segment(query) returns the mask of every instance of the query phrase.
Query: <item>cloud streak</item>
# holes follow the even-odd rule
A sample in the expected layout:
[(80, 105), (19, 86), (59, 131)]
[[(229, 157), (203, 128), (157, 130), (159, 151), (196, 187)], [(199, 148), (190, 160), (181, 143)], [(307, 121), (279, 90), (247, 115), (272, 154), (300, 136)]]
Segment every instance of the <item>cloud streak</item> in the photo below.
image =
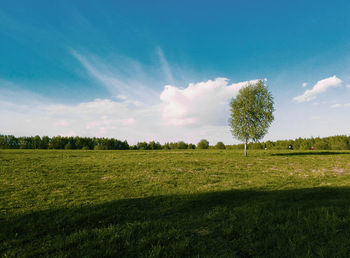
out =
[(157, 49), (157, 54), (158, 54), (162, 69), (166, 77), (167, 81), (167, 83), (172, 84), (176, 83), (174, 81), (174, 80), (169, 64), (164, 54), (163, 50), (159, 47)]
[(147, 102), (147, 100), (157, 98), (159, 93), (155, 91), (150, 87), (139, 82), (142, 81), (151, 81), (151, 79), (145, 77), (146, 72), (142, 68), (142, 66), (135, 61), (127, 60), (128, 59), (123, 60), (124, 67), (122, 72), (118, 66), (114, 66), (107, 63), (94, 56), (85, 56), (79, 53), (75, 50), (71, 48), (70, 52), (80, 63), (92, 78), (108, 90), (111, 95), (126, 96), (133, 99)]
[(329, 107), (334, 108), (339, 108), (346, 107), (350, 107), (350, 103), (340, 104), (339, 103), (337, 104), (332, 105)]

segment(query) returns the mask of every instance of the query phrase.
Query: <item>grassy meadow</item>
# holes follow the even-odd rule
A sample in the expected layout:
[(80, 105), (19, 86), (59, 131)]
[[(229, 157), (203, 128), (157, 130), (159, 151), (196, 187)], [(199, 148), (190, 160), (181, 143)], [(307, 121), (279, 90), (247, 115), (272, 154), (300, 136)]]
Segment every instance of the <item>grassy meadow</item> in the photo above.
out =
[(199, 257), (350, 257), (350, 151), (248, 151), (248, 157), (244, 159), (242, 151), (228, 150), (110, 151), (56, 150), (0, 150), (0, 256), (9, 257)]

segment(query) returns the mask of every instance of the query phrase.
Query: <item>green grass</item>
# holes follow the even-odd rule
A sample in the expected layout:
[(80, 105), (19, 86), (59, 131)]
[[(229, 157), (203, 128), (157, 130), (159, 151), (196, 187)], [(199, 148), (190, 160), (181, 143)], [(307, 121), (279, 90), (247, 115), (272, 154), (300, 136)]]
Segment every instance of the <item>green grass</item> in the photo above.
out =
[(241, 151), (217, 150), (154, 151), (98, 151), (0, 150), (0, 256), (7, 257), (19, 256), (70, 257), (257, 257), (350, 257), (350, 152), (283, 152), (249, 151), (246, 159)]

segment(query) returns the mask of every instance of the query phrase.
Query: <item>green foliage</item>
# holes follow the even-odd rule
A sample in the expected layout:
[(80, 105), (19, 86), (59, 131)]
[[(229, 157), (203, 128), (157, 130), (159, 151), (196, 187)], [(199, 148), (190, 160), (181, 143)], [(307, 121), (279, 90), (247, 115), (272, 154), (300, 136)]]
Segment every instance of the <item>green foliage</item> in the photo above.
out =
[(67, 150), (74, 149), (74, 147), (71, 143), (67, 143), (64, 148), (65, 149)]
[[(0, 149), (81, 149), (84, 147), (90, 149), (94, 149), (96, 146), (96, 149), (115, 150), (126, 150), (130, 148), (126, 140), (123, 142), (119, 140), (111, 138), (105, 138), (73, 137), (67, 137), (57, 136), (50, 138), (47, 136), (43, 136), (42, 139), (39, 135), (32, 137), (16, 137), (9, 135), (0, 135)], [(158, 149), (161, 144), (157, 143)]]
[(263, 138), (267, 132), (268, 129), (274, 118), (273, 114), (274, 108), (274, 104), (272, 95), (261, 80), (255, 85), (249, 85), (241, 89), (236, 98), (232, 100), (230, 104), (231, 108), (231, 115), (229, 120), (229, 124), (231, 128), (231, 131), (236, 139), (243, 141), (246, 145), (250, 140), (257, 141)]
[[(292, 143), (294, 150), (311, 150), (313, 146), (315, 150), (350, 150), (350, 136), (346, 136), (342, 135), (343, 136), (335, 136), (322, 138), (318, 137), (316, 138), (298, 138), (294, 140), (285, 140), (271, 141), (251, 143), (247, 144), (249, 149), (264, 149), (265, 147), (269, 150), (287, 150), (289, 145)], [(245, 147), (241, 144), (229, 146), (230, 149), (242, 149)]]
[(36, 149), (41, 149), (41, 140), (40, 136), (36, 135), (33, 139), (33, 148)]
[(149, 144), (148, 146), (147, 142), (138, 142), (137, 145), (137, 149), (140, 150), (146, 150), (150, 149)]
[(166, 143), (162, 146), (162, 149), (170, 150), (171, 149), (195, 149), (195, 145), (191, 144), (192, 143), (188, 144), (182, 141), (178, 141), (180, 142), (172, 143), (174, 142)]
[(178, 143), (178, 149), (187, 149), (188, 148), (188, 144), (184, 143), (186, 142), (181, 141), (179, 142)]
[[(126, 140), (122, 142), (119, 140), (111, 138), (105, 138), (73, 137), (66, 137), (58, 136), (50, 138), (47, 136), (21, 137), (17, 137), (9, 135), (0, 135), (0, 149), (79, 149), (118, 150), (148, 150), (171, 149), (193, 149), (197, 148), (194, 144), (181, 141), (173, 143), (173, 142), (162, 145), (158, 142), (152, 141), (148, 143), (146, 142), (142, 142), (137, 145), (129, 146)], [(319, 137), (306, 139), (302, 138), (298, 138), (294, 140), (284, 140), (260, 142), (252, 142), (248, 144), (249, 149), (269, 149), (284, 150), (288, 149), (289, 144), (292, 144), (295, 150), (310, 150), (312, 146), (317, 150), (350, 150), (350, 136), (340, 135), (341, 136), (336, 136), (321, 138)], [(241, 144), (236, 145), (225, 145), (225, 149), (243, 149), (245, 145)], [(222, 148), (222, 143), (216, 143), (218, 144), (209, 148)], [(210, 146), (209, 143), (204, 146)], [(220, 144), (221, 147), (216, 146)]]
[(162, 147), (160, 143), (159, 142), (151, 141), (149, 144), (149, 149), (154, 150), (158, 150), (162, 149)]
[(216, 149), (226, 149), (226, 148), (223, 142), (220, 141), (218, 142), (217, 143), (215, 146)]
[(204, 257), (347, 257), (350, 252), (350, 168), (349, 163), (350, 151), (252, 151), (250, 156), (243, 160), (236, 150), (214, 150), (144, 151), (132, 151), (0, 150), (0, 257)]
[(188, 145), (188, 149), (196, 149), (196, 145), (195, 145), (191, 143), (189, 144)]
[(350, 139), (348, 137), (344, 136), (336, 136), (338, 137), (333, 137), (329, 138), (329, 145), (330, 145), (332, 150), (339, 150), (350, 149), (350, 143), (349, 145)]
[(95, 147), (94, 145), (94, 150), (107, 150), (107, 146), (105, 145), (96, 145)]
[(203, 139), (199, 141), (197, 145), (197, 148), (200, 149), (208, 149), (209, 147), (209, 142), (205, 139)]

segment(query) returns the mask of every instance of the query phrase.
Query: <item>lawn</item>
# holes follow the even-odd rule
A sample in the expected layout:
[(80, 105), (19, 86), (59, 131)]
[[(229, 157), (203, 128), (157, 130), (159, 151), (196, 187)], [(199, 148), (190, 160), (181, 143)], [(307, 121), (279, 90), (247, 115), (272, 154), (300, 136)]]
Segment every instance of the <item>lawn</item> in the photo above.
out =
[(307, 257), (350, 257), (350, 151), (248, 151), (248, 157), (244, 159), (242, 151), (227, 150), (139, 151), (22, 150), (0, 150), (0, 256), (91, 257)]

